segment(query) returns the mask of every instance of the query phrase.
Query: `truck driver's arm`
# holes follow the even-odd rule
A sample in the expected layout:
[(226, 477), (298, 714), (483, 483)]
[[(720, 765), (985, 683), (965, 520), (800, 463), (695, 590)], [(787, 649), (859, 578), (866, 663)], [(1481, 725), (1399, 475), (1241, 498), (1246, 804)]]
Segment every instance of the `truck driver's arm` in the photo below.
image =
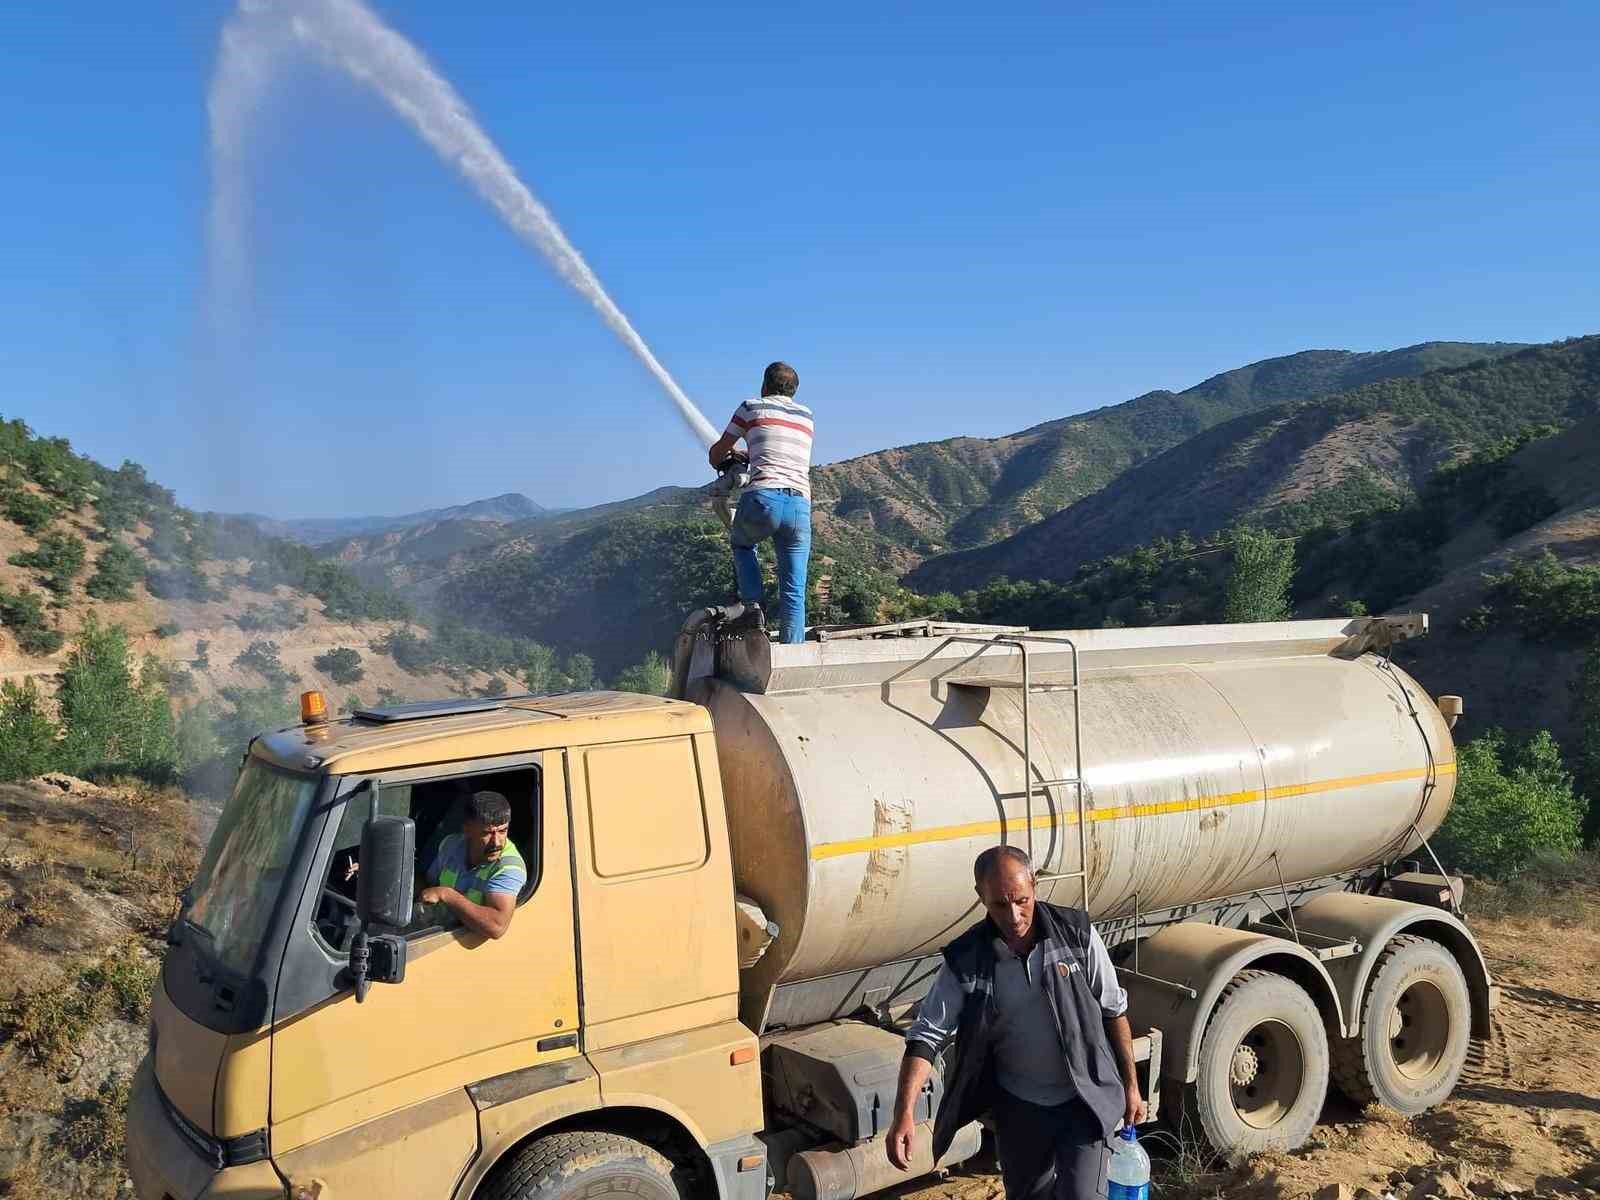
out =
[(948, 965), (944, 964), (919, 1008), (917, 1018), (907, 1032), (906, 1047), (900, 1070), (893, 1116), (886, 1143), (887, 1154), (891, 1163), (901, 1171), (909, 1168), (915, 1136), (915, 1103), (932, 1073), (934, 1058), (955, 1034), (964, 999), (959, 981)]
[(491, 939), (499, 939), (508, 930), (515, 908), (516, 892), (492, 892), (486, 895), (484, 904), (476, 904), (450, 886), (435, 886), (424, 889), (419, 897), (422, 903), (443, 903), (464, 926)]

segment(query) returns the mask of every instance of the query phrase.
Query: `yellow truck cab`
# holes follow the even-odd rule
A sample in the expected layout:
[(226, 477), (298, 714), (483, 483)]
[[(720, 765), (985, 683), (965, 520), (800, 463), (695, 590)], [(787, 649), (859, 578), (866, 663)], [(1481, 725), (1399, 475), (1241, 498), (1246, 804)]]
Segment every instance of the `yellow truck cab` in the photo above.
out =
[[(722, 1200), (761, 1200), (767, 1184), (756, 1035), (739, 1023), (732, 878), (715, 746), (706, 710), (679, 701), (608, 692), (553, 697), (400, 706), (348, 720), (303, 725), (256, 739), (187, 897), (154, 999), (150, 1053), (138, 1073), (129, 1112), (129, 1167), (142, 1200), (230, 1197), (515, 1196), (559, 1173), (566, 1184), (605, 1180), (670, 1200), (675, 1172)], [(529, 871), (506, 934), (491, 940), (423, 912), (371, 952), (379, 979), (358, 1004), (350, 954), (361, 928), (348, 867), (372, 815), (412, 821), (416, 865), (446, 832), (462, 784), (501, 792), (512, 804), (511, 836)], [(498, 1186), (480, 1194), (479, 1184), (494, 1171)]]

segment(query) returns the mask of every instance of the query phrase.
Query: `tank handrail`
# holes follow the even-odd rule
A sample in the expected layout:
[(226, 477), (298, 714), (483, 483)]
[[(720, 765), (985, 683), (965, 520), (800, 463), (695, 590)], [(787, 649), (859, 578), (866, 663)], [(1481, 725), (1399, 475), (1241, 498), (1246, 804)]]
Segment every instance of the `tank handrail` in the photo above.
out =
[[(1009, 646), (1018, 649), (1021, 668), (1021, 702), (1022, 712), (1024, 813), (1028, 857), (1037, 872), (1032, 804), (1035, 787), (1031, 757), (1032, 724), (1029, 698), (1033, 689), (1028, 642), (1064, 645), (1070, 651), (1073, 705), (1073, 744), (1075, 765), (1071, 782), (1075, 790), (1077, 828), (1080, 854), (1078, 871), (1043, 873), (1050, 880), (1077, 878), (1080, 882), (1084, 912), (1089, 910), (1087, 827), (1084, 799), (1084, 777), (1081, 717), (1081, 692), (1082, 682), (1078, 649), (1075, 641), (1065, 635), (1024, 633), (997, 633), (987, 638), (953, 634), (931, 653), (930, 658), (947, 642), (963, 642), (980, 645), (977, 657), (992, 646)], [(1048, 801), (1048, 782), (1037, 785)]]

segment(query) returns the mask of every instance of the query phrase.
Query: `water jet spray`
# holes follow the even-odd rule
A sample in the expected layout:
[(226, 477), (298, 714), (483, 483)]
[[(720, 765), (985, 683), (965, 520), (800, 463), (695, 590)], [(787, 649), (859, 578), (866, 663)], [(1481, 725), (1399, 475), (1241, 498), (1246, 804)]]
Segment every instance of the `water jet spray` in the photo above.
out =
[(288, 53), (305, 52), (372, 90), (495, 211), (519, 239), (542, 255), (562, 278), (594, 307), (605, 323), (658, 381), (695, 437), (707, 448), (717, 439), (717, 431), (681, 389), (602, 286), (596, 274), (474, 118), (466, 102), (410, 41), (388, 26), (360, 0), (243, 0), (224, 28), (209, 97), (213, 186), (209, 225), (213, 286), (221, 296), (235, 296), (245, 286), (247, 197), (242, 152), (254, 116)]

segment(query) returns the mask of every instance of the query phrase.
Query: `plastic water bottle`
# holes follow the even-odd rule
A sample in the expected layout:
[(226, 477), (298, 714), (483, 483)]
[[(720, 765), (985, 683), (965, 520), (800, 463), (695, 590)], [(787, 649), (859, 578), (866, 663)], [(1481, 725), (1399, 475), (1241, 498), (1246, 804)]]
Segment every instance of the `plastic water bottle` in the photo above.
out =
[(1149, 1154), (1138, 1143), (1134, 1128), (1130, 1125), (1122, 1128), (1117, 1134), (1108, 1169), (1108, 1200), (1148, 1200), (1151, 1174)]

